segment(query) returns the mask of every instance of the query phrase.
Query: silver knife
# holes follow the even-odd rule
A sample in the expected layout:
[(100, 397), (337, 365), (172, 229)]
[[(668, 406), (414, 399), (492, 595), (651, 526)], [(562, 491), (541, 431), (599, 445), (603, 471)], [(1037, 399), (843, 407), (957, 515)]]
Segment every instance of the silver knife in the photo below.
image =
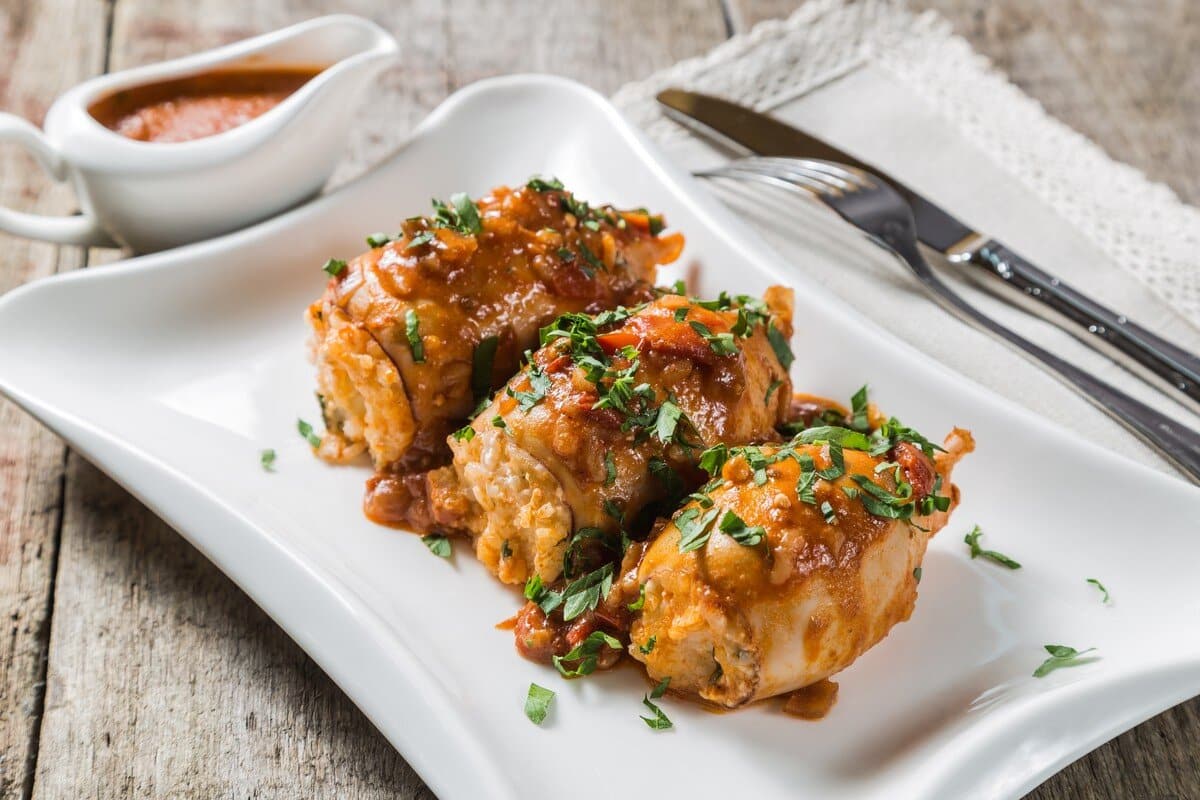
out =
[(1008, 297), (1075, 335), (1143, 379), (1165, 390), (1192, 410), (1200, 414), (1200, 359), (1086, 296), (1042, 270), (1000, 242), (971, 228), (931, 201), (880, 170), (796, 128), (766, 115), (715, 97), (669, 88), (656, 96), (668, 116), (720, 144), (759, 155), (815, 158), (854, 166), (883, 177), (904, 196), (912, 208), (920, 241), (956, 263), (976, 268), (971, 272), (989, 277), (988, 285), (1006, 288)]

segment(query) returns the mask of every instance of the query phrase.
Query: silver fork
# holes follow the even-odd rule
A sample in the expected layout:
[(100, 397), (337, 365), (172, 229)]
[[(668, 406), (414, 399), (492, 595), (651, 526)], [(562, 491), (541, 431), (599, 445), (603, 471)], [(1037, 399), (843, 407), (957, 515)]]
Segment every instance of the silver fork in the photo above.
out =
[(962, 299), (936, 275), (919, 251), (913, 214), (905, 199), (886, 182), (863, 170), (830, 162), (807, 159), (751, 157), (694, 174), (703, 178), (724, 178), (761, 183), (811, 195), (868, 236), (871, 241), (893, 253), (912, 272), (929, 295), (945, 309), (962, 320), (1017, 349), (1058, 378), (1077, 389), (1084, 397), (1126, 427), (1200, 484), (1200, 434), (1091, 375), (1006, 328)]

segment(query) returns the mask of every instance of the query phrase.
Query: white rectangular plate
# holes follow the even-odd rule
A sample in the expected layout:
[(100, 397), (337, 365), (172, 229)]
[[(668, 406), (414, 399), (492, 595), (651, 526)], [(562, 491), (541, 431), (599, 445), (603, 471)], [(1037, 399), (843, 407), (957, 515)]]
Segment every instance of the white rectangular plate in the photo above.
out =
[[(924, 358), (783, 263), (697, 183), (670, 165), (599, 96), (575, 84), (551, 78), (518, 77), (482, 82), (453, 96), (426, 121), (406, 147), (363, 179), (283, 217), (214, 241), (33, 283), (0, 298), (0, 388), (168, 520), (242, 587), (324, 667), (443, 798), (606, 797), (617, 787), (635, 787), (640, 797), (1016, 797), (1072, 759), (1166, 707), (1200, 692), (1200, 596), (1192, 574), (1200, 559), (1200, 492), (1073, 437)], [(669, 697), (662, 702), (676, 729), (657, 734), (638, 720), (645, 683), (634, 668), (572, 682), (516, 656), (510, 634), (492, 627), (519, 607), (519, 596), (494, 582), (460, 544), (452, 561), (437, 560), (415, 537), (369, 524), (358, 510), (367, 467), (331, 468), (315, 460), (295, 431), (296, 417), (318, 419), (301, 310), (322, 291), (324, 259), (359, 253), (364, 235), (428, 209), (428, 198), (522, 181), (532, 173), (555, 174), (587, 199), (656, 208), (689, 237), (683, 265), (701, 265), (700, 291), (757, 293), (773, 282), (797, 288), (796, 385), (841, 399), (868, 380), (882, 409), (937, 438), (955, 424), (973, 429), (980, 446), (955, 475), (965, 501), (928, 553), (915, 615), (839, 677), (841, 698), (829, 717), (813, 724), (786, 717), (771, 703), (720, 716)], [(1045, 642), (1098, 648), (1099, 661), (1033, 679)], [(968, 558), (961, 536), (976, 521), (986, 528), (985, 543), (1019, 558), (1025, 568), (1014, 572)], [(530, 680), (559, 693), (547, 723), (535, 728), (521, 713)], [(1104, 580), (1116, 602), (1104, 607), (1086, 577)], [(264, 447), (279, 451), (275, 474), (258, 465)], [(812, 259), (839, 258), (833, 247)]]

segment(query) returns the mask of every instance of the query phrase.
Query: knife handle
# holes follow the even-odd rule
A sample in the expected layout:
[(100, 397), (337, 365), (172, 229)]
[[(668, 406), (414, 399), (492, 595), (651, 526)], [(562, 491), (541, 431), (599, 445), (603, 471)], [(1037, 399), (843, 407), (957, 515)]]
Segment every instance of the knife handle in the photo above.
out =
[(1194, 412), (1200, 413), (1200, 359), (1125, 317), (1096, 302), (1064, 282), (1049, 275), (1009, 248), (992, 238), (950, 256), (952, 260), (975, 267), (977, 272), (991, 277), (994, 286), (997, 282), (1010, 288), (1010, 294), (1022, 305), (1048, 321), (1057, 324), (1139, 376), (1164, 389)]

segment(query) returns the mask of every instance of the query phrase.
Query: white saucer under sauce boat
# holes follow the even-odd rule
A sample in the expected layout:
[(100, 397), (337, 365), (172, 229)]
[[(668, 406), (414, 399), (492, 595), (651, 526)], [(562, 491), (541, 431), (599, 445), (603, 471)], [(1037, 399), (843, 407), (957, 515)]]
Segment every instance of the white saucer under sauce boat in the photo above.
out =
[[(59, 97), (46, 114), (44, 132), (20, 117), (0, 112), (0, 139), (24, 145), (55, 180), (72, 182), (82, 213), (71, 216), (43, 216), (0, 207), (0, 231), (59, 243), (92, 246), (126, 246), (137, 252), (151, 252), (211, 237), (249, 225), (297, 205), (320, 191), (341, 156), (361, 93), (398, 52), (397, 40), (373, 22), (351, 15), (330, 15), (198, 54), (99, 77), (80, 84)], [(126, 89), (222, 69), (326, 65), (320, 72), (272, 109), (223, 133), (182, 142), (146, 142), (128, 138), (104, 126), (88, 112), (93, 102)]]

